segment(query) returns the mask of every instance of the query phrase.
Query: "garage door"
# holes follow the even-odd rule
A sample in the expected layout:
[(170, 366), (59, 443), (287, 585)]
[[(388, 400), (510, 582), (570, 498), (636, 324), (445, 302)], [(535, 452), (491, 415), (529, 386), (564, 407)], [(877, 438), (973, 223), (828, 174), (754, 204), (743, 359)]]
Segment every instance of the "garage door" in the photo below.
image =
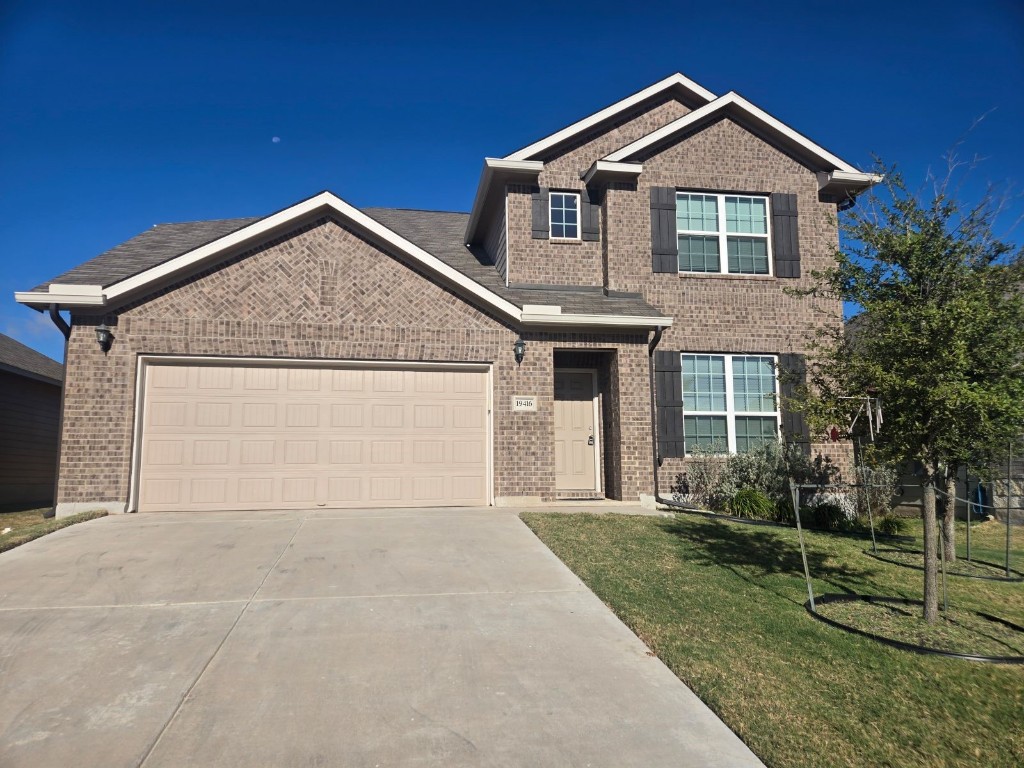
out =
[(482, 505), (488, 503), (487, 434), (487, 372), (482, 370), (429, 370), (286, 367), (251, 365), (197, 365), (149, 364), (146, 368), (137, 508), (141, 511), (180, 510), (234, 510), (403, 506)]

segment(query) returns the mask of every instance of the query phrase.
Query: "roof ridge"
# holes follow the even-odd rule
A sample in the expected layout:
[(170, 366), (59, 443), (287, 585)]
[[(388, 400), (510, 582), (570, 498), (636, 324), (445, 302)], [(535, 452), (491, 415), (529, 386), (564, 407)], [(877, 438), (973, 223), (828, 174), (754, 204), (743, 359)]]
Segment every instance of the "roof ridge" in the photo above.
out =
[(427, 213), (444, 213), (460, 215), (471, 215), (467, 211), (455, 211), (432, 209), (382, 206), (368, 206), (360, 209), (364, 211), (381, 210), (418, 212)]

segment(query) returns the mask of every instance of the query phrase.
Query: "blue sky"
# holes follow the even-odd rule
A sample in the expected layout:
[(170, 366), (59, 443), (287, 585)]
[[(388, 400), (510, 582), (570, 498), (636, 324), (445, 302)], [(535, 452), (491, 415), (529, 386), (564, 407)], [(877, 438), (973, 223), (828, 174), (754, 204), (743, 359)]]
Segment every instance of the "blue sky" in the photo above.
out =
[[(943, 163), (942, 156), (983, 115), (959, 149), (962, 157), (983, 156), (962, 195), (976, 198), (988, 182), (1024, 186), (1024, 4), (1020, 0), (809, 2), (505, 3), (310, 3), (222, 2), (124, 3), (2, 0), (0, 18), (0, 330), (60, 360), (63, 340), (45, 316), (14, 303), (12, 293), (30, 288), (160, 222), (263, 215), (328, 188), (354, 204), (468, 211), (484, 156), (502, 156), (678, 70), (718, 94), (733, 89), (851, 163), (867, 169), (874, 153), (899, 166), (915, 186)], [(1019, 227), (1003, 235), (1019, 244), (1024, 238)]]

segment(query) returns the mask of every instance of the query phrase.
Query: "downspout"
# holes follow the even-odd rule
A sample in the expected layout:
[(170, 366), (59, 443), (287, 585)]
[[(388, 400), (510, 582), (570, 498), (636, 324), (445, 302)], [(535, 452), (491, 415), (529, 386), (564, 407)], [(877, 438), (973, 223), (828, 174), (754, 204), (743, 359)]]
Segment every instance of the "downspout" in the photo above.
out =
[(691, 505), (683, 504), (673, 500), (663, 498), (660, 494), (658, 474), (659, 476), (660, 459), (657, 432), (657, 419), (654, 358), (655, 351), (662, 338), (663, 330), (662, 326), (657, 326), (653, 337), (648, 345), (649, 359), (649, 392), (651, 407), (652, 457), (654, 492), (655, 503), (691, 511), (698, 508)]
[(68, 350), (71, 331), (71, 325), (59, 314), (59, 305), (52, 302), (49, 306), (49, 315), (52, 321), (65, 338), (63, 359), (64, 369), (64, 380), (62, 381), (58, 419), (55, 478), (54, 477), (53, 508), (49, 514), (43, 517), (52, 517), (56, 515), (61, 459), (61, 447), (63, 439), (64, 413), (67, 375)]
[(663, 326), (655, 326), (654, 335), (648, 344), (649, 367), (649, 385), (652, 447), (654, 496), (656, 503), (659, 499), (659, 482), (658, 477), (659, 463), (659, 450), (657, 436), (657, 418), (654, 367), (654, 352), (661, 340), (663, 332)]

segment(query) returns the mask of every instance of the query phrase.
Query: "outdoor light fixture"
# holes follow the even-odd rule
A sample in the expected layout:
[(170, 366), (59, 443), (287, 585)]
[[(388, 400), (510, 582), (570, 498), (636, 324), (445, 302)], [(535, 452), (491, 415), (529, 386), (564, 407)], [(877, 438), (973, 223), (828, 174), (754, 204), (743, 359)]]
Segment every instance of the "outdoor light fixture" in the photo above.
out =
[(108, 352), (111, 348), (114, 337), (112, 331), (104, 322), (95, 328), (98, 345), (104, 353)]
[(513, 348), (515, 361), (516, 361), (517, 365), (521, 364), (525, 355), (526, 343), (521, 337), (516, 340)]

